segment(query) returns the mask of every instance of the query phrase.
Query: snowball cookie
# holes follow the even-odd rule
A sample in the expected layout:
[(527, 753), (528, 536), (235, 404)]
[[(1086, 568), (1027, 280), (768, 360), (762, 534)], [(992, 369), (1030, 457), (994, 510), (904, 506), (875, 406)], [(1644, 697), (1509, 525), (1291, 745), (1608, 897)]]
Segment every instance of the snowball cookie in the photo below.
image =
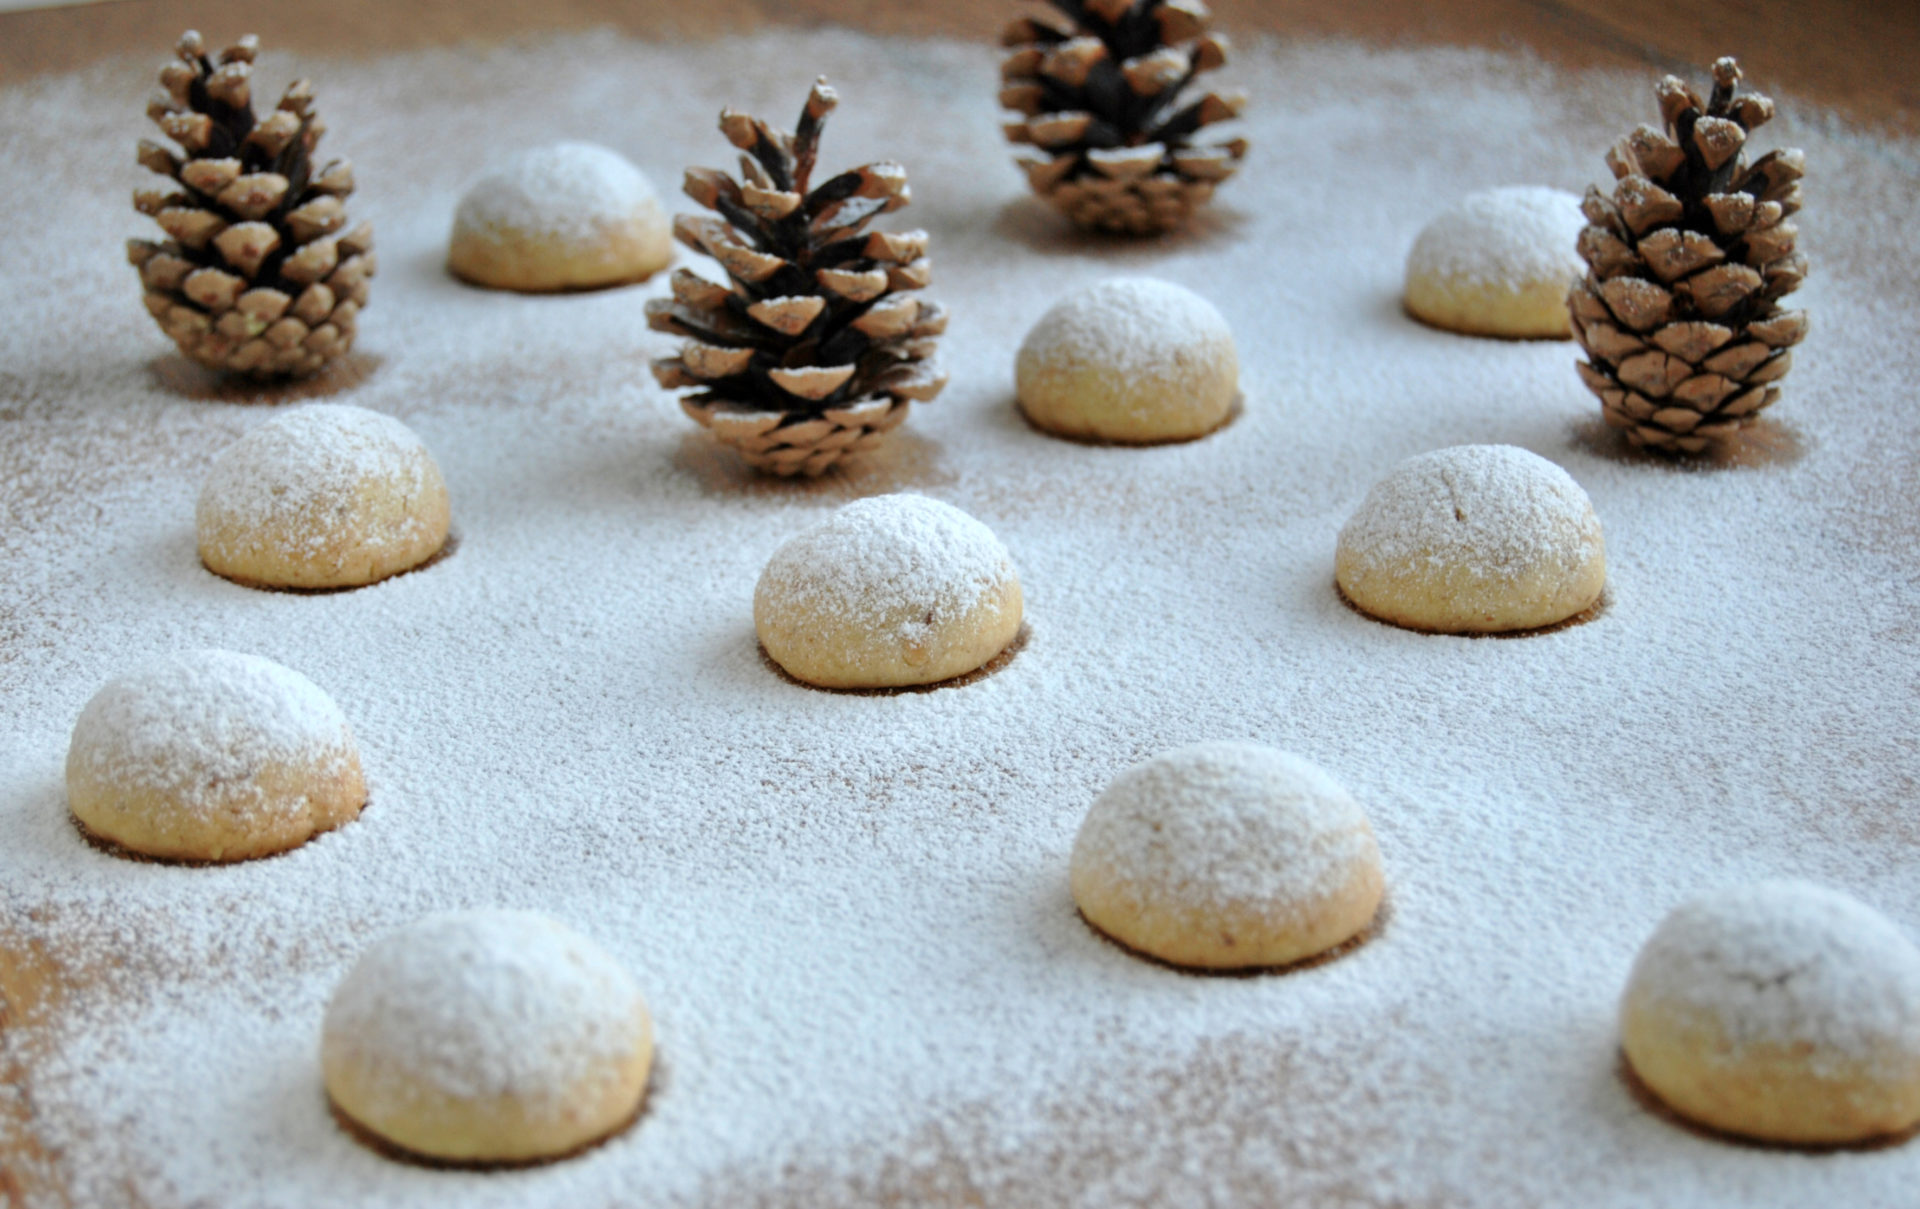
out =
[(69, 809), (88, 833), (137, 853), (165, 859), (223, 862), (281, 853), (356, 817), (368, 798), (356, 745), (346, 721), (333, 701), (305, 676), (264, 658), (220, 650), (201, 650), (154, 660), (103, 686), (81, 711), (72, 734), (65, 768)]
[(1285, 965), (1319, 954), (1359, 934), (1375, 916), (1385, 883), (1376, 842), (1361, 806), (1331, 777), (1304, 759), (1248, 742), (1210, 742), (1161, 754), (1122, 773), (1091, 806), (1078, 834), (1071, 857), (1070, 887), (1081, 912), (1092, 925), (1132, 949), (1180, 966), (1221, 969)]
[(448, 493), (437, 465), (416, 435), (396, 419), (350, 405), (314, 404), (287, 412), (254, 429), (217, 457), (197, 504), (199, 556), (210, 571), (252, 586), (315, 589), (366, 585), (418, 565), (436, 554), (446, 542), (450, 520)]
[(1238, 390), (1238, 363), (1234, 342), (1226, 321), (1210, 302), (1184, 287), (1152, 278), (1117, 278), (1082, 289), (1061, 300), (1040, 319), (1024, 340), (1016, 361), (1016, 389), (1020, 408), (1036, 426), (1061, 435), (1125, 443), (1154, 443), (1198, 438), (1226, 422)]
[(1802, 882), (1774, 881), (1722, 890), (1679, 907), (1660, 924), (1635, 961), (1621, 1005), (1622, 1049), (1640, 1081), (1678, 1114), (1713, 1129), (1779, 1143), (1841, 1145), (1903, 1132), (1920, 1123), (1920, 951), (1882, 915), (1844, 894)]
[(1339, 534), (1336, 556), (1336, 583), (1354, 605), (1376, 618), (1412, 629), (1446, 633), (1488, 633), (1530, 629), (1555, 624), (1583, 612), (1599, 599), (1606, 577), (1603, 536), (1587, 495), (1562, 468), (1530, 452), (1511, 446), (1459, 446), (1415, 456), (1401, 463), (1373, 488)]
[(522, 1162), (563, 1156), (620, 1130), (635, 1117), (644, 1096), (653, 1055), (652, 1025), (646, 1004), (630, 976), (602, 948), (551, 919), (525, 911), (479, 910), (430, 915), (377, 941), (364, 952), (331, 997), (323, 1021), (321, 1059), (326, 1089), (335, 1107), (354, 1123), (402, 1150), (440, 1160), (482, 1163)]
[(755, 627), (766, 653), (794, 678), (827, 688), (878, 688), (935, 683), (978, 669), (1005, 649), (1020, 629), (1023, 605), (1022, 589), (1005, 547), (985, 525), (950, 505), (914, 494), (893, 494), (854, 501), (786, 542), (773, 555), (758, 581), (754, 601)]
[(447, 264), (453, 274), (476, 285), (529, 293), (598, 288), (640, 281), (667, 265), (673, 256), (670, 224), (651, 184), (633, 164), (610, 149), (582, 142), (564, 142), (528, 150), (474, 182), (457, 207)]
[(1570, 284), (1586, 270), (1575, 245), (1586, 222), (1577, 196), (1558, 189), (1520, 185), (1472, 194), (1435, 218), (1418, 236), (1406, 265), (1405, 306), (1413, 316), (1434, 326), (1467, 334), (1506, 337), (1567, 338), (1571, 333), (1566, 298)]

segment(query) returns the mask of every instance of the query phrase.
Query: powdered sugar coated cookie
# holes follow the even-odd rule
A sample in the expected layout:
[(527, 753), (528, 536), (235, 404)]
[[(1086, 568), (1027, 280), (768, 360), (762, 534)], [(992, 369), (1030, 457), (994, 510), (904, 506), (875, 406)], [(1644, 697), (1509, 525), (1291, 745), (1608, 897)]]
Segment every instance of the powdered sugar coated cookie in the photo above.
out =
[(1622, 1048), (1642, 1082), (1678, 1113), (1711, 1128), (1773, 1141), (1808, 1144), (1843, 1144), (1901, 1132), (1920, 1124), (1920, 950), (1884, 916), (1845, 894), (1803, 882), (1773, 881), (1715, 891), (1675, 909), (1657, 928), (1636, 958), (1621, 1005)]
[(236, 861), (283, 851), (356, 817), (368, 797), (353, 735), (335, 703), (305, 676), (264, 658), (220, 650), (203, 650), (157, 659), (107, 683), (90, 700), (76, 721), (65, 764), (69, 809), (88, 832), (136, 853), (160, 858), (201, 861)]
[(1073, 846), (1070, 881), (1075, 900), (1089, 923), (1130, 947), (1174, 964), (1208, 969), (1287, 965), (1337, 946), (1363, 930), (1376, 914), (1385, 885), (1377, 846), (1363, 809), (1336, 781), (1306, 760), (1249, 742), (1212, 742), (1170, 751), (1123, 772), (1090, 808)]
[(671, 228), (652, 184), (630, 161), (605, 147), (581, 142), (562, 142), (526, 150), (474, 182), (457, 206), (447, 265), (456, 276), (483, 286), (529, 292), (598, 288), (642, 280), (672, 261)]
[(1561, 467), (1516, 446), (1475, 446), (1441, 449), (1405, 460), (1375, 485), (1341, 531), (1336, 549), (1336, 581), (1349, 600), (1370, 615), (1408, 628), (1448, 633), (1513, 631), (1553, 625), (1583, 612), (1599, 600), (1606, 576), (1604, 539), (1587, 494)]
[(214, 573), (251, 585), (308, 589), (362, 586), (418, 565), (442, 549), (450, 529), (450, 504), (440, 470), (418, 437), (398, 420), (351, 405), (313, 404), (284, 413), (254, 429), (218, 456), (195, 509), (200, 558)]
[(1192, 439), (1213, 431), (1227, 420), (1238, 392), (1238, 358), (1231, 331), (1218, 310), (1198, 294), (1174, 283), (1145, 277), (1110, 279), (1071, 293), (1043, 315), (1024, 340), (1016, 361), (1016, 387), (1020, 408), (1036, 426), (1062, 435), (1124, 443), (1151, 443)]
[(1513, 337), (1567, 338), (1571, 332), (1565, 298), (1570, 285), (1585, 269), (1575, 244), (1586, 221), (1573, 193), (1539, 186), (1511, 186), (1471, 194), (1432, 220), (1416, 239), (1407, 259), (1404, 302), (1409, 312), (1428, 324), (1468, 334)]
[(320, 1051), (326, 1086), (335, 1106), (356, 1123), (404, 1150), (440, 1159), (479, 1162), (519, 1162), (562, 1155), (607, 1136), (633, 1118), (644, 1096), (653, 1053), (652, 1018), (634, 981), (604, 949), (551, 919), (525, 911), (479, 910), (430, 915), (375, 942), (359, 958), (327, 1004)]
[(797, 679), (831, 688), (878, 688), (932, 683), (973, 671), (1002, 653), (1021, 626), (1023, 602), (1019, 581), (1005, 548), (988, 527), (955, 507), (915, 494), (894, 494), (855, 501), (785, 543), (770, 559), (755, 589), (755, 627), (767, 654)]

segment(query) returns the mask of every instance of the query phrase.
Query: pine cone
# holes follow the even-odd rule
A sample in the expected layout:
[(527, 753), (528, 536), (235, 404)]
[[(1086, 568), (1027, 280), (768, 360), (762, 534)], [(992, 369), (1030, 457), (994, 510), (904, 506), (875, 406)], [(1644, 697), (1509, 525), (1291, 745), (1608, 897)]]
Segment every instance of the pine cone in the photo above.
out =
[(289, 86), (273, 113), (257, 119), (251, 104), (250, 78), (259, 40), (249, 34), (209, 61), (200, 34), (189, 30), (176, 46), (180, 62), (170, 63), (159, 74), (167, 95), (150, 104), (148, 114), (185, 154), (149, 140), (139, 142), (139, 162), (180, 187), (135, 191), (135, 208), (154, 218), (169, 237), (166, 241), (129, 240), (128, 257), (141, 274), (147, 308), (185, 355), (210, 368), (261, 377), (309, 375), (350, 349), (375, 266), (370, 225), (363, 223), (346, 235), (343, 202), (355, 185), (350, 163), (338, 159), (315, 172), (311, 156), (326, 127), (312, 109), (312, 89), (304, 79)]
[(1779, 397), (1794, 346), (1808, 330), (1805, 311), (1783, 311), (1778, 301), (1799, 286), (1807, 271), (1806, 258), (1795, 250), (1796, 227), (1785, 220), (1800, 208), (1804, 156), (1800, 150), (1772, 150), (1749, 165), (1743, 149), (1749, 133), (1773, 116), (1773, 102), (1758, 94), (1736, 95), (1741, 74), (1733, 58), (1713, 64), (1714, 89), (1708, 102), (1677, 77), (1667, 76), (1656, 89), (1667, 132), (1644, 125), (1614, 145), (1606, 159), (1617, 180), (1611, 200), (1590, 187), (1582, 205), (1589, 222), (1577, 245), (1590, 270), (1568, 296), (1574, 336), (1590, 359), (1577, 368), (1602, 403), (1606, 423), (1623, 430), (1630, 444), (1694, 454), (1733, 434)]
[(1154, 235), (1181, 225), (1234, 172), (1249, 146), (1244, 138), (1203, 146), (1190, 141), (1201, 127), (1237, 116), (1246, 102), (1243, 94), (1208, 93), (1178, 108), (1179, 95), (1196, 76), (1225, 64), (1226, 39), (1206, 31), (1211, 15), (1201, 0), (1050, 0), (1066, 19), (1048, 15), (1017, 19), (1003, 32), (1003, 45), (1013, 48), (1002, 64), (1001, 104), (1026, 116), (1003, 127), (1010, 142), (1035, 146), (1039, 152), (1018, 157), (1033, 188), (1084, 228), (1119, 234)]
[(719, 129), (740, 149), (743, 183), (716, 169), (692, 168), (685, 173), (684, 192), (722, 217), (678, 214), (673, 231), (682, 243), (719, 261), (731, 280), (731, 290), (680, 268), (671, 279), (672, 297), (647, 304), (649, 327), (688, 338), (678, 356), (654, 360), (652, 370), (663, 388), (701, 387), (682, 399), (682, 408), (761, 470), (783, 475), (820, 473), (846, 455), (873, 447), (906, 417), (910, 400), (931, 401), (947, 383), (934, 358), (935, 339), (947, 326), (944, 309), (910, 294), (930, 282), (925, 231), (861, 233), (870, 219), (905, 207), (911, 199), (904, 168), (882, 161), (842, 173), (809, 192), (822, 126), (838, 99), (822, 78), (814, 85), (793, 136), (773, 131), (763, 122), (730, 109), (722, 111)]

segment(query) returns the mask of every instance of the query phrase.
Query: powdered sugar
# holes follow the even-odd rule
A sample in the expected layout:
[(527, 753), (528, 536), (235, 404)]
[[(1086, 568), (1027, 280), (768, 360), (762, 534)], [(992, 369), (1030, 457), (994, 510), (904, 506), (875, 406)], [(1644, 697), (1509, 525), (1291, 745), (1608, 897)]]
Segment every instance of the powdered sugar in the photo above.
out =
[(1584, 264), (1576, 250), (1576, 240), (1586, 221), (1572, 192), (1540, 186), (1510, 186), (1472, 193), (1434, 218), (1417, 237), (1407, 259), (1407, 276), (1424, 275), (1475, 285), (1516, 289), (1537, 282), (1571, 281), (1583, 272)]
[(589, 241), (611, 229), (630, 223), (637, 211), (659, 205), (653, 185), (632, 162), (610, 149), (586, 142), (566, 141), (527, 149), (477, 179), (463, 196), (454, 216), (456, 226), (487, 233), (517, 232), (527, 236)]
[[(681, 46), (598, 35), (362, 61), (264, 62), (262, 74), (311, 76), (382, 241), (382, 304), (367, 315), (341, 398), (399, 417), (426, 440), (455, 490), (460, 556), (360, 591), (308, 597), (236, 589), (196, 565), (191, 515), (211, 460), (266, 411), (187, 394), (107, 232), (139, 232), (121, 189), (151, 64), (143, 60), (0, 92), (9, 147), (6, 279), (39, 302), (0, 325), (0, 911), (8, 1019), (0, 1045), (28, 1085), (0, 1093), (0, 1134), (23, 1127), (45, 1145), (7, 1168), (32, 1204), (417, 1209), (967, 1205), (1506, 1209), (1510, 1206), (1910, 1209), (1920, 1147), (1809, 1157), (1711, 1143), (1645, 1112), (1619, 1082), (1616, 1005), (1633, 957), (1669, 907), (1702, 887), (1790, 873), (1842, 888), (1919, 933), (1919, 542), (1912, 507), (1920, 412), (1890, 405), (1920, 387), (1908, 236), (1920, 218), (1915, 141), (1858, 131), (1780, 97), (1779, 137), (1814, 164), (1800, 223), (1816, 326), (1761, 434), (1768, 465), (1685, 473), (1609, 446), (1567, 343), (1465, 340), (1409, 321), (1398, 304), (1405, 249), (1441, 201), (1507, 179), (1579, 189), (1608, 175), (1600, 153), (1650, 112), (1648, 71), (1571, 73), (1511, 54), (1252, 42), (1230, 69), (1260, 83), (1244, 123), (1255, 150), (1188, 234), (1148, 244), (1088, 242), (1031, 193), (999, 131), (991, 46), (789, 31)], [(842, 86), (829, 141), (834, 163), (906, 162), (954, 322), (942, 343), (954, 381), (873, 454), (813, 484), (750, 477), (646, 375), (645, 303), (669, 286), (536, 298), (466, 289), (444, 273), (448, 215), (488, 148), (576, 135), (620, 148), (657, 181), (715, 159), (714, 112), (788, 113), (821, 71)], [(596, 939), (644, 988), (660, 1022), (660, 1083), (639, 1126), (577, 1160), (512, 1174), (423, 1171), (367, 1151), (327, 1114), (316, 1052), (327, 1000), (369, 942), (430, 912), (480, 906), (537, 909)], [(1392, 927), (1341, 961), (1278, 978), (1191, 979), (1120, 953), (1076, 918), (1066, 869), (1086, 807), (1119, 772), (1161, 750), (1236, 735), (1311, 758), (1366, 803), (1391, 881)], [(359, 820), (272, 861), (189, 870), (113, 860), (73, 834), (59, 773), (72, 722), (97, 686), (151, 655), (205, 644), (263, 653), (335, 693), (364, 752), (374, 805)], [(754, 646), (752, 589), (777, 546), (854, 496), (914, 489), (978, 517), (1016, 556), (1034, 637), (1002, 672), (962, 688), (875, 698), (799, 690), (766, 669)], [(1607, 523), (1611, 604), (1592, 624), (1511, 642), (1440, 640), (1356, 618), (1331, 589), (1335, 536), (1374, 481), (1413, 453), (1504, 441), (1566, 465)], [(1191, 445), (1119, 450), (1048, 440), (1013, 411), (1008, 373), (1022, 336), (1063, 293), (1118, 274), (1150, 273), (1201, 292), (1234, 319), (1248, 408), (1230, 428)]]
[(1634, 964), (1627, 992), (1655, 1010), (1671, 1007), (1716, 1021), (1730, 1048), (1704, 1055), (1710, 1061), (1739, 1063), (1752, 1045), (1808, 1054), (1816, 1072), (1837, 1062), (1873, 1062), (1901, 1054), (1920, 1064), (1920, 949), (1880, 914), (1845, 894), (1804, 882), (1771, 881), (1722, 889), (1676, 908), (1653, 933)]
[(645, 1003), (631, 977), (600, 947), (544, 916), (529, 912), (484, 910), (433, 914), (374, 942), (361, 955), (328, 1003), (321, 1037), (327, 1060), (372, 1073), (371, 1094), (399, 1111), (425, 1091), (468, 1101), (510, 1096), (536, 1113), (562, 1111), (569, 1100), (587, 1099), (644, 1040)]
[(1414, 456), (1401, 463), (1376, 484), (1339, 534), (1339, 546), (1361, 570), (1388, 569), (1419, 561), (1466, 568), (1476, 578), (1498, 581), (1556, 566), (1571, 571), (1583, 564), (1600, 535), (1589, 497), (1563, 469), (1528, 451), (1510, 446), (1460, 446)]
[(1180, 909), (1243, 909), (1271, 919), (1305, 919), (1348, 882), (1357, 864), (1378, 860), (1377, 848), (1359, 804), (1325, 772), (1305, 760), (1249, 742), (1209, 742), (1167, 752), (1122, 773), (1094, 803), (1076, 836), (1073, 865), (1098, 868), (1142, 902)]
[(1006, 548), (988, 527), (951, 505), (916, 494), (900, 493), (854, 501), (783, 544), (768, 562), (755, 594), (785, 610), (850, 619), (869, 632), (890, 627), (904, 642), (920, 642), (939, 625), (964, 615), (990, 590), (1015, 574)]
[(250, 783), (271, 762), (344, 760), (353, 750), (352, 734), (338, 707), (322, 690), (301, 674), (261, 657), (210, 648), (154, 660), (108, 682), (90, 699), (73, 727), (68, 764), (102, 783), (162, 791), (190, 810), (255, 811), (304, 808), (302, 801), (276, 802)]
[(271, 418), (228, 447), (212, 466), (197, 505), (196, 524), (204, 540), (230, 542), (249, 550), (283, 550), (297, 556), (331, 547), (349, 530), (358, 544), (371, 549), (419, 541), (425, 521), (409, 512), (383, 518), (384, 523), (368, 525), (356, 523), (370, 490), (408, 500), (426, 492), (437, 473), (420, 438), (398, 420), (357, 406), (313, 403)]
[(1030, 330), (1019, 350), (1020, 364), (1065, 371), (1090, 367), (1109, 370), (1129, 379), (1175, 379), (1181, 359), (1218, 355), (1222, 346), (1232, 349), (1232, 332), (1216, 307), (1205, 298), (1180, 284), (1148, 277), (1111, 278), (1071, 292), (1054, 304)]

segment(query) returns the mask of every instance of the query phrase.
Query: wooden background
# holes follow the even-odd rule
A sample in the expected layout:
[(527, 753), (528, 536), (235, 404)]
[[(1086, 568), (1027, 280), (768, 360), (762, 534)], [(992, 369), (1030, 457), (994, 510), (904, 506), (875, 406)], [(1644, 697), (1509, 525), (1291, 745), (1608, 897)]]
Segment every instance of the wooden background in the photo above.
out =
[[(1920, 133), (1920, 0), (1212, 0), (1221, 29), (1309, 37), (1337, 36), (1392, 43), (1444, 43), (1530, 49), (1553, 62), (1578, 66), (1648, 66), (1697, 73), (1721, 53), (1737, 56), (1754, 87), (1833, 107), (1852, 120), (1906, 133)], [(991, 38), (1020, 0), (326, 0), (120, 0), (110, 3), (0, 14), (0, 86), (124, 54), (164, 55), (181, 29), (200, 28), (214, 41), (254, 31), (276, 51), (343, 54), (499, 41), (536, 32), (607, 26), (650, 38), (705, 38), (772, 25), (840, 23), (886, 33)]]

